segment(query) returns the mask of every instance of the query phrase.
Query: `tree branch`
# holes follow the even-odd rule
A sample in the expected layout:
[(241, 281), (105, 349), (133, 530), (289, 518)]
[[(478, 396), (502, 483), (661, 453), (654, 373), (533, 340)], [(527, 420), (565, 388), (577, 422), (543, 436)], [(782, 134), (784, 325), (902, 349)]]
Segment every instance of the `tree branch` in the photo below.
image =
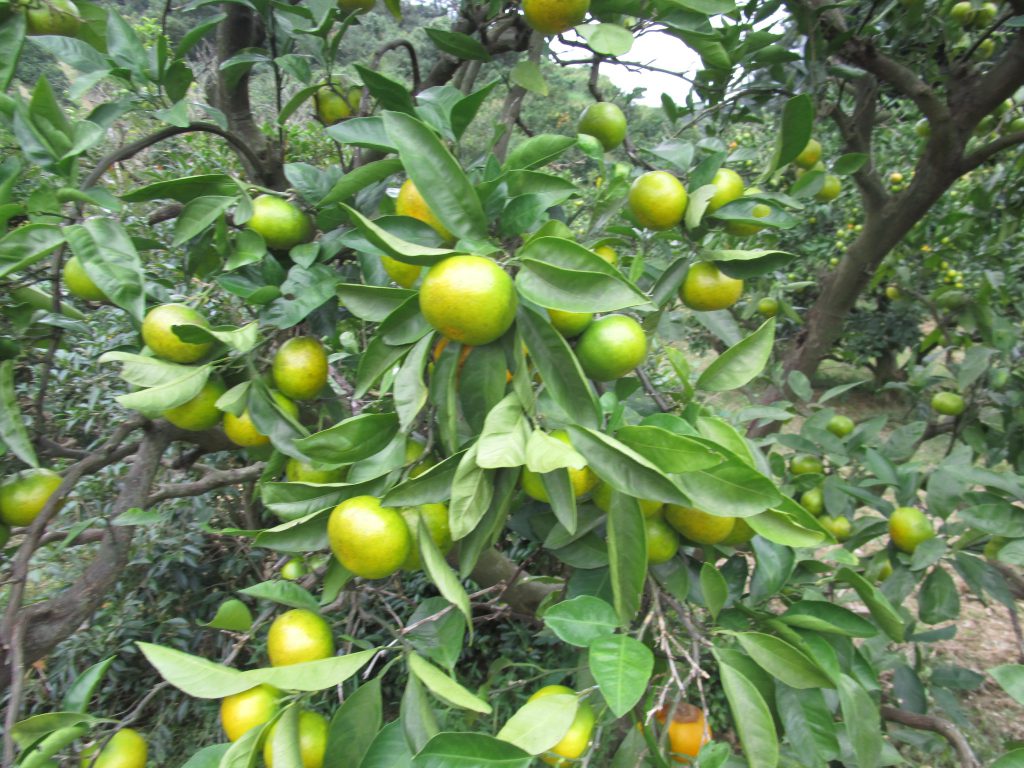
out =
[(413, 93), (419, 90), (421, 79), (417, 52), (414, 47), (408, 40), (402, 39), (396, 39), (381, 46), (375, 53), (372, 59), (371, 69), (377, 70), (384, 55), (392, 50), (403, 49), (407, 51), (410, 61), (413, 83)]
[(967, 741), (957, 728), (950, 722), (934, 716), (922, 715), (883, 705), (881, 709), (882, 717), (886, 720), (904, 725), (917, 730), (927, 730), (938, 734), (947, 739), (957, 753), (962, 768), (982, 768)]
[(960, 163), (959, 170), (961, 174), (973, 170), (986, 162), (1003, 150), (1019, 144), (1024, 144), (1024, 131), (1004, 135), (982, 146), (964, 157)]
[(226, 486), (239, 484), (258, 479), (265, 468), (265, 463), (259, 462), (246, 467), (230, 470), (213, 470), (204, 475), (200, 480), (194, 482), (160, 486), (157, 491), (149, 496), (146, 502), (147, 508), (167, 499), (198, 496), (212, 490)]
[(548, 583), (529, 582), (529, 574), (524, 573), (518, 564), (493, 548), (483, 552), (471, 574), (470, 578), (484, 588), (500, 584), (504, 585), (504, 590), (499, 597), (500, 601), (505, 603), (516, 613), (529, 616), (534, 615), (542, 602), (547, 596), (562, 589), (560, 585)]

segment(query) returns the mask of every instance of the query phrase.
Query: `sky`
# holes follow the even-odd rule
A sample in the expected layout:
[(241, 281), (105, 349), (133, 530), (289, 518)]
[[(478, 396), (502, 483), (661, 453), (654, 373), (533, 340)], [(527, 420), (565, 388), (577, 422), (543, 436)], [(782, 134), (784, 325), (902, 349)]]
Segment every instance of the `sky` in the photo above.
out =
[[(648, 64), (673, 71), (678, 71), (691, 78), (700, 67), (700, 58), (681, 41), (661, 32), (649, 32), (636, 40), (631, 51), (620, 58), (626, 61)], [(671, 75), (646, 71), (631, 71), (621, 66), (606, 63), (601, 66), (601, 73), (606, 76), (622, 90), (627, 93), (638, 87), (647, 89), (639, 103), (660, 108), (662, 92), (666, 92), (678, 103), (682, 103), (689, 89), (687, 82)], [(553, 48), (560, 58), (572, 60), (580, 57), (581, 49), (561, 45), (553, 39)]]

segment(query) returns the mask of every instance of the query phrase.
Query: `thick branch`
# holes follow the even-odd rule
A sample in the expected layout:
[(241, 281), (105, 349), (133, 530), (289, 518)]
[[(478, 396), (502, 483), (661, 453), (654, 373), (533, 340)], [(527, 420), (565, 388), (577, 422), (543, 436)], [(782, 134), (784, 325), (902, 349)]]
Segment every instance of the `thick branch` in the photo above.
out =
[(198, 496), (215, 489), (231, 485), (235, 485), (255, 480), (259, 478), (265, 467), (264, 463), (260, 462), (249, 466), (231, 470), (215, 470), (211, 471), (195, 482), (161, 486), (156, 492), (149, 496), (145, 506), (152, 506), (167, 499)]
[(884, 719), (919, 730), (926, 730), (939, 734), (949, 741), (957, 753), (961, 765), (965, 768), (982, 768), (967, 741), (957, 728), (950, 722), (934, 716), (916, 714), (889, 706), (881, 706), (881, 713)]
[(481, 555), (471, 575), (472, 580), (484, 588), (500, 584), (506, 585), (499, 599), (509, 606), (515, 613), (530, 616), (534, 615), (542, 602), (547, 596), (562, 589), (558, 584), (530, 582), (528, 574), (523, 572), (515, 562), (494, 549), (489, 549)]
[(1000, 152), (1011, 147), (1024, 143), (1024, 131), (1004, 135), (986, 144), (964, 157), (960, 165), (961, 173), (965, 173), (974, 169), (991, 159)]
[(378, 49), (374, 55), (370, 69), (375, 70), (379, 69), (380, 62), (385, 54), (393, 50), (402, 49), (406, 50), (410, 59), (413, 83), (413, 92), (418, 92), (421, 79), (417, 52), (414, 47), (408, 40), (402, 39), (398, 39), (385, 44)]

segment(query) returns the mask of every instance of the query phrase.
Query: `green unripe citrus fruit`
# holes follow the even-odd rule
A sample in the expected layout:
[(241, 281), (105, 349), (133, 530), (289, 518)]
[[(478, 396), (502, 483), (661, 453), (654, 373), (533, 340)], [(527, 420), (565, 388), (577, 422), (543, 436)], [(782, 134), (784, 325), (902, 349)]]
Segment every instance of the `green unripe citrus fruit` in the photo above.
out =
[(546, 35), (555, 35), (560, 34), (582, 23), (589, 8), (590, 0), (523, 0), (523, 12), (528, 25), (535, 30)]
[(930, 521), (922, 511), (914, 507), (898, 507), (890, 516), (888, 526), (891, 540), (896, 547), (905, 553), (912, 554), (921, 543), (936, 536)]
[(602, 245), (593, 249), (594, 253), (600, 257), (610, 265), (614, 267), (618, 265), (619, 259), (617, 252), (610, 245)]
[[(299, 754), (302, 768), (322, 768), (325, 760), (329, 726), (327, 719), (322, 715), (316, 712), (308, 710), (303, 710), (299, 712), (298, 725)], [(263, 755), (266, 768), (273, 768), (274, 739), (279, 725), (279, 721), (272, 726), (264, 744)]]
[(404, 288), (412, 288), (418, 280), (422, 270), (421, 266), (406, 263), (393, 258), (383, 253), (380, 258), (383, 268), (388, 275), (395, 283)]
[(691, 309), (698, 311), (710, 311), (726, 309), (734, 305), (742, 294), (744, 284), (742, 280), (730, 277), (722, 272), (714, 262), (698, 262), (690, 266), (680, 290), (679, 295), (684, 304)]
[[(556, 757), (547, 756), (541, 757), (546, 764), (557, 766), (568, 765), (568, 760), (575, 760), (582, 756), (588, 748), (596, 720), (595, 714), (588, 702), (580, 701), (573, 721), (567, 733), (558, 744), (548, 750), (549, 754)], [(572, 689), (561, 685), (551, 685), (538, 690), (527, 700), (531, 702), (546, 696), (559, 694), (566, 695), (576, 695)], [(559, 758), (566, 758), (565, 762)]]
[[(323, 124), (330, 126), (349, 118), (359, 110), (362, 97), (362, 87), (352, 86), (347, 88), (343, 85), (334, 84), (321, 87), (314, 95), (314, 104), (317, 117)], [(370, 0), (372, 6), (374, 0)]]
[(588, 377), (598, 381), (611, 381), (625, 376), (644, 361), (648, 352), (647, 340), (642, 328), (636, 321), (626, 315), (608, 315), (593, 322), (583, 333), (576, 346), (576, 355), (584, 372)]
[(665, 519), (673, 528), (689, 540), (695, 543), (705, 545), (712, 545), (720, 543), (726, 539), (733, 530), (736, 518), (727, 516), (716, 516), (695, 508), (671, 504), (665, 506)]
[(841, 192), (841, 181), (837, 176), (830, 174), (825, 176), (823, 187), (815, 195), (815, 199), (821, 202), (829, 202), (838, 197)]
[[(601, 481), (592, 492), (592, 499), (596, 506), (607, 514), (611, 514), (611, 504), (613, 491), (613, 487)], [(642, 499), (636, 499), (642, 513), (646, 517), (652, 517), (658, 515), (664, 507), (664, 503), (659, 501)]]
[(314, 484), (339, 483), (344, 481), (346, 471), (345, 467), (335, 468), (326, 468), (290, 457), (286, 465), (286, 477), (289, 482), (296, 482)]
[(277, 712), (280, 705), (281, 691), (265, 683), (245, 691), (221, 699), (220, 712), (220, 719), (222, 727), (229, 741), (234, 742), (254, 727), (261, 726), (268, 722)]
[(261, 235), (271, 250), (286, 251), (298, 245), (312, 241), (314, 234), (313, 225), (308, 215), (293, 203), (273, 195), (262, 195), (252, 200), (252, 214), (245, 226)]
[(627, 124), (625, 116), (618, 106), (610, 102), (601, 101), (588, 106), (581, 115), (577, 127), (577, 133), (593, 136), (598, 139), (605, 151), (611, 151), (622, 144), (626, 136)]
[(644, 227), (654, 230), (665, 230), (675, 227), (682, 221), (688, 202), (688, 195), (681, 182), (673, 174), (663, 171), (652, 171), (642, 175), (634, 181), (629, 192), (628, 203), (634, 218)]
[(758, 313), (766, 317), (772, 317), (776, 316), (779, 310), (779, 303), (775, 298), (766, 297), (759, 300), (757, 306)]
[[(270, 443), (270, 438), (258, 430), (247, 409), (238, 417), (230, 413), (225, 413), (223, 419), (223, 428), (227, 437), (235, 444), (242, 447), (259, 447)], [(299, 414), (299, 408), (295, 403), (274, 390), (271, 395), (280, 408), (286, 413), (297, 419)]]
[(92, 768), (145, 768), (148, 751), (148, 746), (144, 737), (134, 729), (124, 728), (114, 734), (91, 764)]
[(41, 468), (33, 468), (16, 473), (5, 478), (0, 484), (0, 521), (9, 526), (28, 526), (33, 522), (62, 482), (61, 476), (52, 470)]
[(676, 554), (679, 547), (679, 538), (677, 533), (666, 521), (663, 517), (658, 515), (645, 519), (647, 546), (647, 561), (649, 566), (661, 564), (670, 561)]
[(77, 6), (70, 0), (32, 0), (26, 8), (27, 33), (32, 36), (47, 35), (56, 35), (70, 37), (74, 37), (77, 33), (82, 22)]
[(369, 496), (359, 496), (344, 501), (331, 512), (328, 522), (328, 540), (332, 551), (342, 565), (355, 575), (368, 579), (379, 579), (388, 577), (400, 569), (409, 557), (413, 544), (413, 538), (406, 521), (398, 510), (382, 506), (379, 499)]
[(328, 363), (326, 351), (321, 343), (313, 337), (304, 336), (288, 339), (276, 352), (272, 365), (272, 373), (274, 384), (283, 395), (294, 400), (309, 400), (315, 398), (327, 384), (328, 374)]
[(594, 316), (592, 313), (583, 313), (569, 312), (552, 309), (547, 310), (553, 327), (565, 338), (574, 338), (578, 336), (592, 323)]
[(707, 212), (713, 212), (725, 205), (743, 196), (744, 188), (743, 180), (736, 172), (726, 168), (720, 168), (713, 177), (712, 184), (717, 188), (707, 207)]
[(226, 385), (218, 378), (212, 378), (207, 380), (198, 394), (187, 402), (163, 412), (162, 417), (172, 424), (183, 430), (192, 431), (203, 431), (214, 428), (222, 419), (223, 414), (215, 405), (217, 401), (226, 391)]
[[(588, 466), (580, 469), (568, 468), (570, 482), (574, 496), (578, 498), (590, 491), (598, 484), (599, 480)], [(540, 474), (524, 468), (521, 479), (521, 483), (525, 493), (533, 499), (546, 503), (550, 500)], [(571, 446), (570, 438), (565, 430), (554, 430), (549, 436)]]
[(421, 518), (426, 526), (431, 539), (443, 556), (451, 550), (453, 543), (450, 527), (448, 508), (445, 504), (437, 503), (429, 503), (413, 507), (402, 508), (401, 512), (412, 537), (412, 543), (407, 557), (401, 566), (404, 571), (416, 571), (421, 569), (422, 565), (419, 547), (419, 522)]
[(935, 394), (931, 400), (931, 408), (938, 413), (942, 415), (953, 416), (958, 416), (962, 414), (966, 407), (966, 403), (963, 397), (957, 393), (949, 392), (941, 392)]
[(315, 612), (304, 609), (292, 609), (278, 616), (271, 625), (268, 633), (267, 650), (271, 665), (277, 667), (318, 660), (332, 657), (336, 651), (330, 626), (325, 619)]
[(822, 515), (818, 520), (819, 524), (833, 535), (838, 542), (846, 541), (850, 537), (852, 530), (852, 524), (848, 518), (840, 516), (841, 517), (832, 518), (826, 515)]
[(403, 183), (396, 200), (395, 209), (397, 214), (401, 216), (407, 216), (421, 221), (434, 229), (445, 243), (452, 243), (456, 239), (431, 209), (411, 178)]
[(107, 296), (87, 274), (84, 267), (77, 256), (71, 256), (64, 265), (62, 273), (62, 280), (68, 291), (74, 296), (87, 301), (103, 302), (107, 300)]
[(431, 267), (424, 278), (419, 295), (419, 306), (426, 320), (447, 339), (471, 346), (481, 346), (499, 339), (513, 325), (517, 304), (517, 297), (512, 279), (497, 263), (488, 258), (470, 255), (458, 255), (447, 258)]
[(827, 425), (827, 430), (837, 437), (843, 438), (849, 435), (855, 428), (855, 422), (849, 417), (841, 414), (837, 414), (830, 419)]
[(795, 158), (794, 163), (798, 166), (804, 169), (812, 169), (820, 161), (822, 154), (822, 145), (816, 140), (812, 138), (798, 156)]
[(824, 497), (821, 488), (813, 488), (804, 492), (800, 497), (799, 502), (807, 511), (816, 516), (820, 515), (824, 509)]
[(821, 474), (825, 471), (822, 461), (816, 457), (808, 455), (799, 455), (791, 459), (790, 468), (793, 475), (812, 474)]
[(199, 312), (185, 305), (172, 303), (155, 307), (147, 313), (142, 323), (141, 332), (144, 343), (150, 348), (157, 357), (174, 362), (186, 364), (196, 362), (206, 356), (213, 346), (213, 342), (190, 343), (182, 340), (173, 332), (173, 327), (179, 325), (193, 325), (208, 329), (208, 322)]

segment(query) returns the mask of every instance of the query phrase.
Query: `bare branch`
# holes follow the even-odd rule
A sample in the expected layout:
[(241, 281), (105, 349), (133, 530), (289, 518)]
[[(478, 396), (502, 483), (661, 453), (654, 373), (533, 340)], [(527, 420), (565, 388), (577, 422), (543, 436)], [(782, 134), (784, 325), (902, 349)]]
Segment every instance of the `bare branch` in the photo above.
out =
[(988, 161), (1001, 151), (1020, 144), (1024, 144), (1024, 132), (1017, 132), (1001, 136), (965, 156), (962, 160), (958, 171), (963, 174), (976, 168)]
[(198, 496), (221, 487), (239, 484), (258, 479), (265, 467), (263, 461), (249, 466), (231, 470), (213, 470), (204, 475), (200, 480), (194, 482), (160, 486), (155, 493), (151, 494), (147, 500), (146, 506), (152, 506), (167, 499)]
[(408, 54), (412, 71), (413, 83), (413, 93), (419, 90), (421, 79), (417, 52), (414, 47), (408, 40), (402, 39), (396, 39), (383, 45), (375, 52), (370, 69), (377, 70), (384, 55), (391, 51), (399, 49), (404, 49)]
[(960, 764), (964, 768), (982, 768), (967, 741), (953, 723), (934, 716), (917, 714), (889, 706), (882, 705), (881, 714), (884, 719), (904, 725), (917, 730), (927, 730), (938, 734), (947, 739), (956, 751), (959, 758)]

